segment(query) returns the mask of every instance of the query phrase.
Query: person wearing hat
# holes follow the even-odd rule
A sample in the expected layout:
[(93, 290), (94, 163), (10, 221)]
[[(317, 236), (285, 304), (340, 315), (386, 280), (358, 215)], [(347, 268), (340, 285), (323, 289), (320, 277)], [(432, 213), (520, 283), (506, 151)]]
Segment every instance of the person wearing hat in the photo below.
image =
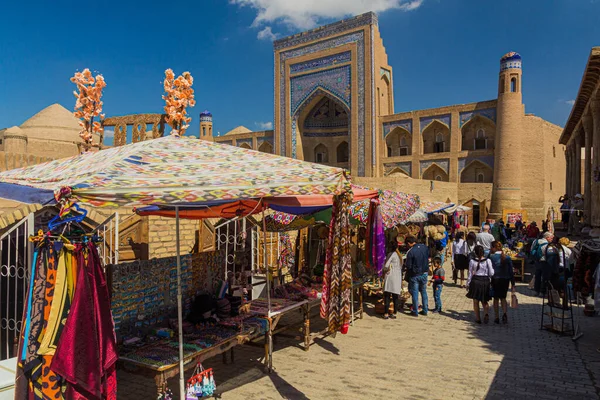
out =
[(568, 234), (570, 235), (575, 234), (579, 234), (581, 228), (580, 225), (580, 220), (583, 214), (583, 209), (584, 205), (583, 196), (580, 194), (576, 194), (571, 204), (569, 220), (568, 227)]

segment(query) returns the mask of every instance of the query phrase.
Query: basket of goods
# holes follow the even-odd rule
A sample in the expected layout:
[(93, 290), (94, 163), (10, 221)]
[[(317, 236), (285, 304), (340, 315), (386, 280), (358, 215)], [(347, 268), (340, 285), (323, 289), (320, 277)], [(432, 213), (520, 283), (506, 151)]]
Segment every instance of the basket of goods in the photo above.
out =
[(406, 235), (410, 234), (409, 228), (405, 225), (401, 225), (397, 227), (398, 234), (401, 235)]
[[(378, 300), (376, 304), (375, 305), (375, 313), (381, 315), (385, 314), (385, 307), (383, 301), (384, 300)], [(389, 314), (393, 313), (394, 311), (392, 302), (390, 302), (389, 310), (386, 312)]]
[(410, 225), (407, 227), (410, 234), (411, 235), (417, 237), (420, 232), (420, 227), (417, 225)]

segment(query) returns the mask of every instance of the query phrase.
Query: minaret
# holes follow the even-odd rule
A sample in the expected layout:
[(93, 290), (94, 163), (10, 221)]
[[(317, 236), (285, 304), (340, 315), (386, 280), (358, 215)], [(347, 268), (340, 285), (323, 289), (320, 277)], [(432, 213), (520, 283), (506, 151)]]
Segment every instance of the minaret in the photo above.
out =
[(520, 160), (521, 148), (521, 137), (523, 130), (524, 106), (522, 100), (522, 58), (517, 52), (509, 52), (501, 58), (500, 63), (499, 86), (497, 104), (497, 118), (495, 144), (494, 181), (489, 218), (497, 220), (501, 218), (505, 209), (521, 209), (521, 176), (524, 172), (521, 168)]
[(213, 129), (212, 115), (210, 111), (206, 110), (200, 113), (200, 130), (199, 137), (201, 140), (214, 141), (212, 127)]

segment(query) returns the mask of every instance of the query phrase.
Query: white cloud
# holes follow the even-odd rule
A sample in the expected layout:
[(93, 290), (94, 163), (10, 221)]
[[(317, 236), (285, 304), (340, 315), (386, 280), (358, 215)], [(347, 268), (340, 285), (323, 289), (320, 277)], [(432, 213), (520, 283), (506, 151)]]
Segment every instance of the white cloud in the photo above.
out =
[(273, 41), (277, 39), (278, 35), (272, 32), (272, 28), (270, 26), (266, 26), (265, 28), (258, 32), (257, 38), (261, 40), (264, 40)]
[(114, 136), (114, 130), (112, 129), (104, 129), (104, 138), (113, 138)]
[(257, 27), (276, 22), (282, 22), (290, 27), (304, 30), (315, 27), (324, 20), (333, 19), (338, 19), (371, 11), (379, 13), (393, 9), (408, 11), (415, 10), (423, 4), (424, 0), (229, 0), (231, 4), (250, 7), (258, 12), (252, 26)]
[(575, 100), (566, 100), (565, 103), (571, 106), (573, 106), (575, 104)]
[(271, 122), (255, 122), (255, 124), (259, 129), (264, 130), (272, 130), (273, 128), (273, 123)]

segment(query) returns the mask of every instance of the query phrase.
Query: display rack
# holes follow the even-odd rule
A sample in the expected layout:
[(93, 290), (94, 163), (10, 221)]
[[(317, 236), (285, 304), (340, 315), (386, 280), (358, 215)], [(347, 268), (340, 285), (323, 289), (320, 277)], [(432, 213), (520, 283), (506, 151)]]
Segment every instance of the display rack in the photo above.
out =
[[(549, 279), (545, 280), (546, 293), (543, 299), (542, 304), (541, 329), (560, 334), (562, 336), (575, 336), (575, 328), (573, 314), (572, 300), (567, 287), (567, 278), (566, 274), (567, 268), (566, 259), (563, 248), (554, 246), (558, 253), (559, 258), (562, 252), (563, 262), (563, 272), (558, 274), (563, 276), (565, 286), (562, 291), (562, 293), (558, 292), (558, 296), (552, 295), (557, 293)], [(546, 249), (546, 259), (547, 257), (547, 249), (552, 245), (548, 245)]]

